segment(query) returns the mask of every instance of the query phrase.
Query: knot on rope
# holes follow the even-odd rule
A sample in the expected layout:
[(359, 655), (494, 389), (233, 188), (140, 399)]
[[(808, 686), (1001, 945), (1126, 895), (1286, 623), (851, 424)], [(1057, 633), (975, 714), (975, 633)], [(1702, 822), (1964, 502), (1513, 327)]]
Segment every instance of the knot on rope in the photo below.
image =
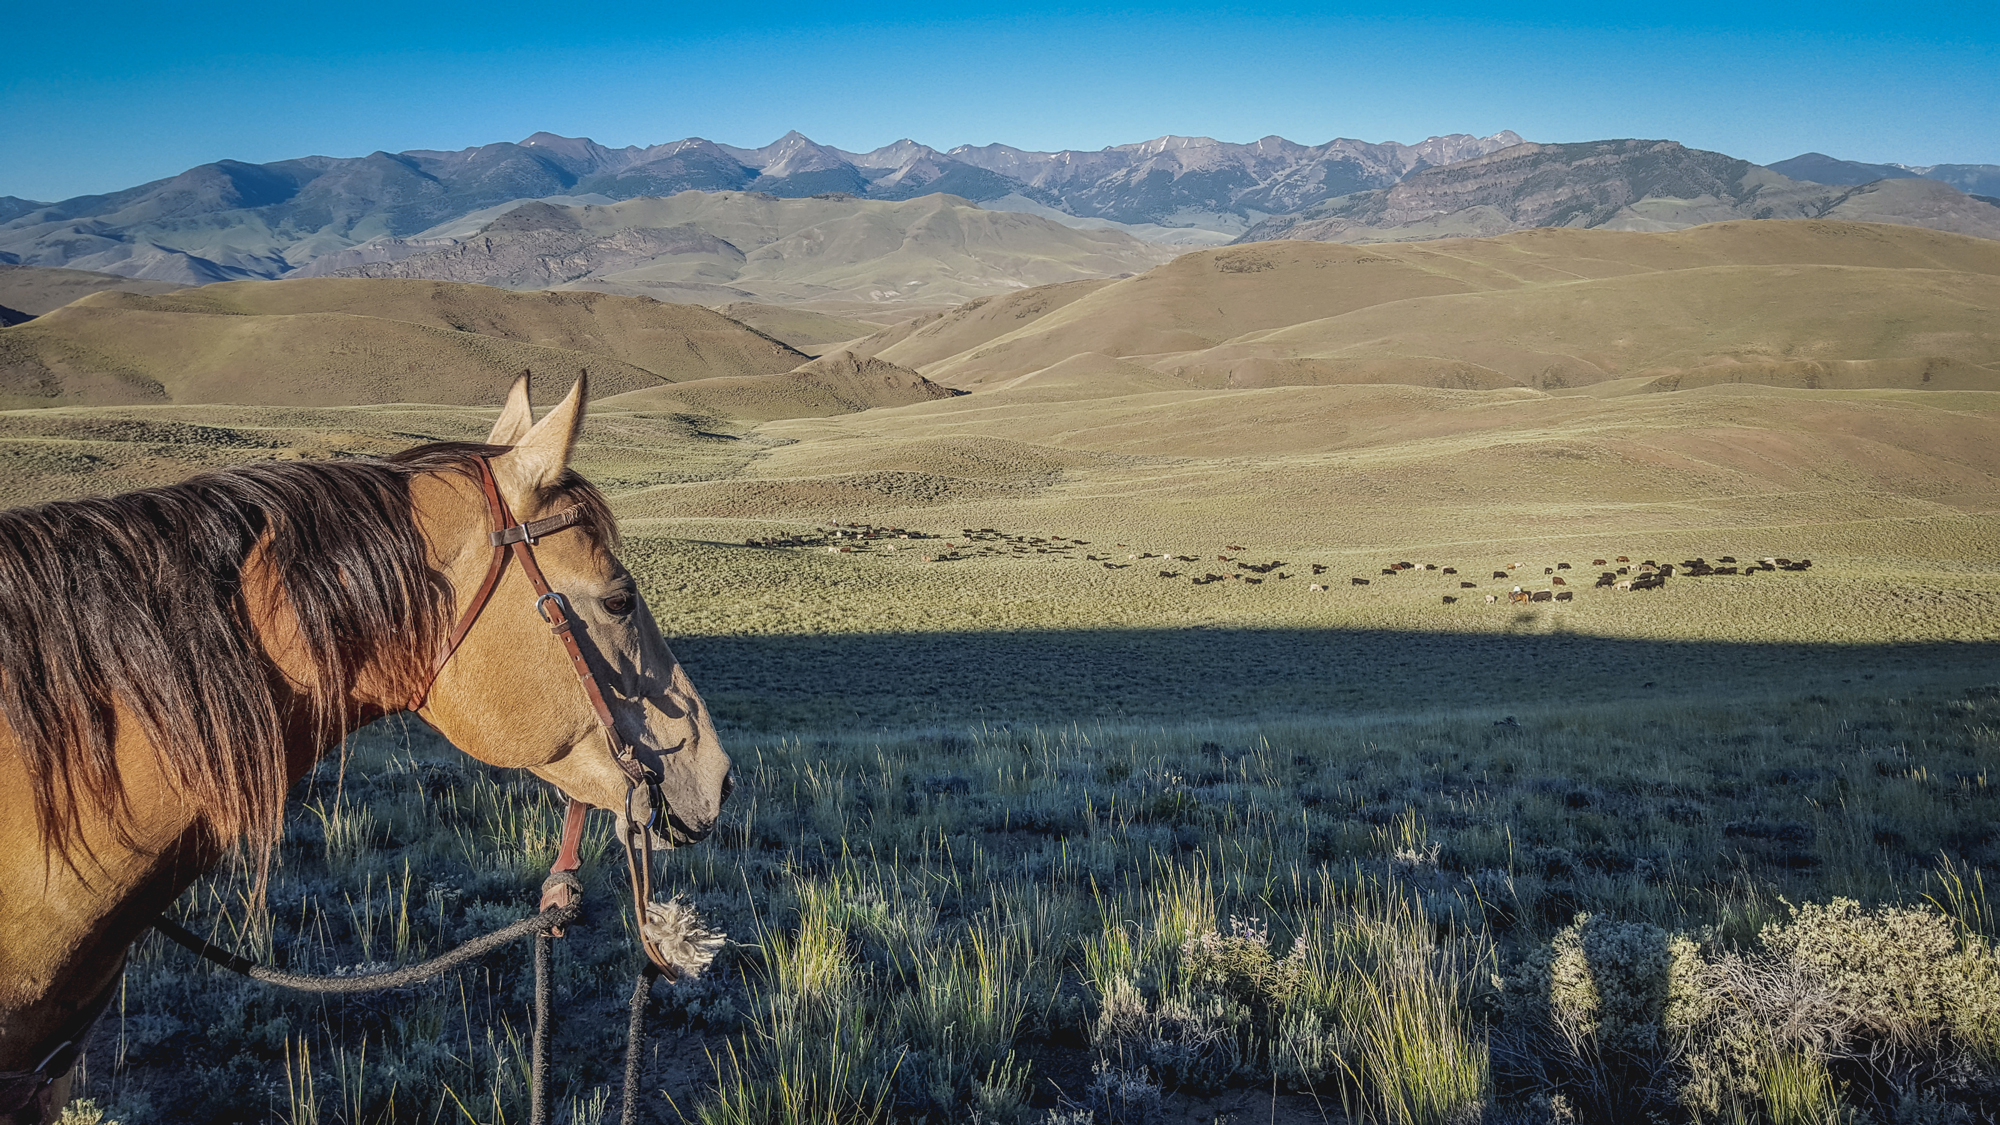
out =
[[(582, 898), (582, 884), (578, 877), (570, 871), (552, 871), (543, 882), (538, 910), (543, 912), (575, 906)], [(547, 932), (553, 937), (563, 936), (562, 926), (554, 926)]]

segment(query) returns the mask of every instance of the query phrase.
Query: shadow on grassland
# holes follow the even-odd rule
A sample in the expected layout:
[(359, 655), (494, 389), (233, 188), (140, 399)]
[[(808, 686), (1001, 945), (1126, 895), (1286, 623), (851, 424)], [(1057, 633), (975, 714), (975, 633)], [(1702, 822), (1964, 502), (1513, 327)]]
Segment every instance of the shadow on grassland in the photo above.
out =
[(1482, 634), (1340, 630), (1196, 628), (1189, 629), (714, 636), (677, 637), (674, 647), (723, 726), (750, 731), (873, 729), (965, 724), (1165, 723), (1491, 709), (1498, 713), (1554, 706), (1682, 697), (1691, 703), (1889, 688), (1902, 684), (1944, 687), (2000, 681), (2000, 641), (1862, 645), (1654, 641), (1546, 633)]

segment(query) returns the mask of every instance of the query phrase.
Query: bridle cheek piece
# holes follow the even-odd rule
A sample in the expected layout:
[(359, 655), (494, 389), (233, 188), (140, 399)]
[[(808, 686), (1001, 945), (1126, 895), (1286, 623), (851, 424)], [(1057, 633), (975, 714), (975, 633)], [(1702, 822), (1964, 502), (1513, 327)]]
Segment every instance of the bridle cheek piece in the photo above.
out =
[[(484, 579), (458, 620), (427, 676), (408, 702), (407, 710), (421, 711), (436, 680), (491, 599), (510, 559), (517, 559), (537, 595), (533, 608), (563, 645), (599, 723), (611, 755), (627, 779), (621, 846), (624, 850), (642, 946), (649, 960), (665, 971), (670, 966), (644, 936), (653, 888), (649, 831), (668, 811), (658, 772), (641, 762), (618, 732), (598, 676), (589, 663), (575, 635), (576, 614), (565, 596), (550, 587), (532, 549), (541, 538), (582, 522), (581, 504), (535, 521), (517, 522), (500, 492), (488, 458), (473, 458), (493, 530), (488, 536), (493, 552)], [(588, 804), (569, 796), (559, 853), (543, 889), (540, 909), (568, 905), (580, 891), (574, 872), (580, 867), (579, 851)], [(643, 788), (650, 813), (643, 824), (633, 817), (634, 795)], [(670, 824), (661, 835), (671, 843)]]

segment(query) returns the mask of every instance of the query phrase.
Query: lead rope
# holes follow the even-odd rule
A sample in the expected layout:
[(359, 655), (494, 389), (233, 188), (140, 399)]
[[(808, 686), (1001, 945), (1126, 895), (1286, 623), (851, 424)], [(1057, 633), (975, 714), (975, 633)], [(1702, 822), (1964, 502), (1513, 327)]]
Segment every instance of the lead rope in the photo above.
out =
[[(581, 915), (581, 883), (574, 874), (586, 806), (573, 800), (566, 811), (563, 847), (543, 887), (543, 907), (538, 913), (470, 941), (429, 961), (384, 972), (353, 975), (296, 974), (273, 969), (222, 949), (165, 917), (154, 920), (154, 928), (176, 943), (219, 966), (259, 982), (300, 991), (320, 993), (353, 993), (391, 990), (427, 981), (529, 933), (534, 934), (534, 1014), (531, 1032), (530, 1125), (550, 1125), (552, 1098), (549, 1080), (553, 1033), (553, 939)], [(662, 973), (650, 958), (635, 982), (628, 1009), (628, 1034), (622, 1090), (621, 1125), (636, 1125), (641, 1098), (645, 1008), (653, 983)]]
[(621, 1108), (621, 1125), (635, 1125), (638, 1119), (639, 1091), (643, 1054), (645, 1009), (653, 982), (660, 973), (658, 967), (649, 961), (637, 977), (629, 1006), (623, 1094)]
[(551, 1061), (552, 965), (553, 938), (548, 932), (540, 932), (535, 936), (534, 953), (535, 984), (534, 993), (535, 1010), (531, 1041), (531, 1098), (530, 1125), (547, 1125), (550, 1107), (547, 1083), (547, 1076)]

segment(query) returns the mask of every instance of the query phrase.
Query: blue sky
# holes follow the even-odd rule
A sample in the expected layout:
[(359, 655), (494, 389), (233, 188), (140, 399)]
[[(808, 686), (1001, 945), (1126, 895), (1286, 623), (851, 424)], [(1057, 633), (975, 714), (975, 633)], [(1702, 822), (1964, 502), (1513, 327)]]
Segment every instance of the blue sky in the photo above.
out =
[(1411, 142), (1436, 133), (1514, 130), (1533, 140), (1662, 137), (1766, 163), (1811, 150), (1867, 161), (2000, 163), (2000, 3), (1843, 6), (1823, 3), (1369, 7), (1261, 5), (1252, 13), (1205, 3), (1115, 8), (1036, 4), (646, 4), (399, 3), (166, 5), (112, 0), (77, 18), (65, 4), (23, 5), (7, 19), (10, 45), (0, 66), (0, 193), (48, 200), (130, 186), (221, 157), (256, 162), (309, 154), (356, 156), (378, 149), (457, 148), (548, 130), (622, 146), (697, 136), (755, 147), (793, 128), (839, 148), (868, 149), (906, 136), (938, 147), (998, 141), (1030, 149), (1094, 148), (1177, 132), (1245, 142), (1270, 133), (1313, 144), (1338, 136)]

